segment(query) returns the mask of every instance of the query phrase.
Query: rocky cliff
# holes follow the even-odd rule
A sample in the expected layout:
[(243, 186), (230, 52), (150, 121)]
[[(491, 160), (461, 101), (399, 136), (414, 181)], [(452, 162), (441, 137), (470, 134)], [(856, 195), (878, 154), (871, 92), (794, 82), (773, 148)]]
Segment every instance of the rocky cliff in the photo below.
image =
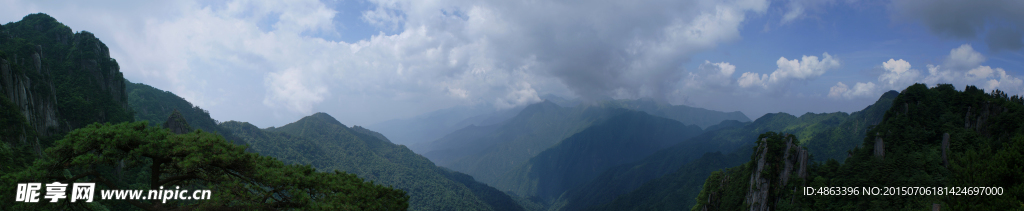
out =
[(810, 156), (808, 150), (798, 145), (795, 135), (770, 132), (760, 136), (750, 160), (747, 164), (715, 172), (706, 181), (704, 187), (697, 199), (698, 203), (691, 210), (739, 210), (764, 211), (777, 209), (780, 202), (791, 204), (794, 199), (792, 193), (799, 191), (799, 187), (806, 186), (808, 175), (808, 163)]
[(179, 134), (184, 134), (192, 131), (192, 128), (189, 126), (184, 117), (179, 111), (175, 109), (163, 125), (164, 128), (170, 129), (172, 133)]
[[(48, 15), (39, 13), (26, 16), (21, 21), (0, 25), (0, 91), (7, 101), (13, 104), (16, 111), (24, 121), (27, 130), (12, 137), (0, 137), (0, 140), (17, 140), (21, 143), (33, 143), (38, 147), (39, 139), (44, 139), (95, 122), (116, 122), (129, 121), (133, 119), (127, 105), (124, 89), (124, 79), (115, 60), (109, 57), (109, 49), (91, 33), (85, 31), (73, 33), (70, 27), (64, 25)], [(8, 128), (21, 126), (13, 125), (2, 125)]]
[[(749, 210), (755, 211), (762, 211), (771, 210), (771, 205), (781, 198), (773, 197), (772, 192), (777, 192), (781, 191), (782, 187), (786, 187), (792, 174), (796, 173), (795, 177), (805, 180), (807, 176), (807, 162), (809, 155), (807, 150), (800, 147), (794, 141), (794, 136), (790, 135), (783, 135), (785, 142), (783, 146), (775, 149), (769, 146), (778, 146), (778, 144), (771, 144), (768, 138), (764, 138), (759, 143), (757, 147), (757, 157), (755, 169), (751, 172), (750, 176), (749, 187), (746, 196), (745, 203), (749, 206)], [(782, 157), (776, 157), (781, 153)], [(768, 156), (775, 153), (776, 156)]]

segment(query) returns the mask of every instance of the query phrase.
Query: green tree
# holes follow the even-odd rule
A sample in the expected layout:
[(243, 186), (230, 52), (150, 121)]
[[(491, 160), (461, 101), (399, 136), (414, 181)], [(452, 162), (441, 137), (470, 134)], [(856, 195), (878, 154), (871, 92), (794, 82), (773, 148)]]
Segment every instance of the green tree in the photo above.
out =
[[(105, 189), (154, 189), (178, 186), (188, 190), (205, 189), (211, 190), (212, 195), (209, 200), (170, 201), (164, 202), (157, 200), (99, 201), (103, 206), (117, 209), (140, 208), (144, 210), (167, 210), (188, 209), (211, 210), (231, 209), (254, 210), (290, 209), (313, 210), (405, 210), (408, 206), (408, 196), (402, 191), (364, 181), (355, 175), (336, 171), (332, 173), (319, 172), (307, 165), (286, 165), (273, 158), (245, 152), (244, 147), (229, 143), (221, 136), (197, 130), (193, 132), (179, 135), (170, 133), (167, 129), (150, 127), (145, 121), (112, 125), (95, 123), (71, 132), (45, 151), (46, 158), (38, 160), (25, 170), (4, 176), (1, 180), (9, 183), (36, 182), (48, 183), (58, 181), (62, 183), (95, 182), (97, 191)], [(96, 207), (96, 203), (69, 203), (67, 199), (57, 203), (19, 203), (5, 195), (0, 203), (14, 203), (2, 206), (17, 209), (59, 209)], [(13, 194), (13, 187), (3, 187), (2, 194)]]

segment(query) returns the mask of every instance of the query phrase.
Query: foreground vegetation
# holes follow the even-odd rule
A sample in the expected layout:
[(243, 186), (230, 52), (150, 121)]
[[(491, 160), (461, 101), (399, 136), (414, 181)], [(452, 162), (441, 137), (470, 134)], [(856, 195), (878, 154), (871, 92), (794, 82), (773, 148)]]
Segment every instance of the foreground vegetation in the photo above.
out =
[(158, 200), (97, 200), (93, 203), (69, 203), (68, 199), (55, 203), (21, 203), (9, 198), (15, 191), (13, 186), (3, 186), (3, 206), (17, 210), (60, 209), (96, 209), (100, 207), (121, 210), (133, 207), (148, 210), (193, 209), (209, 210), (230, 209), (260, 210), (267, 209), (356, 210), (405, 210), (408, 206), (408, 196), (402, 191), (364, 181), (355, 175), (336, 171), (329, 173), (319, 172), (309, 166), (287, 165), (273, 158), (245, 152), (244, 147), (229, 143), (223, 137), (199, 130), (183, 134), (171, 134), (168, 129), (151, 127), (146, 121), (113, 125), (96, 123), (73, 131), (47, 149), (45, 158), (37, 160), (30, 166), (17, 172), (3, 175), (2, 180), (4, 184), (35, 182), (48, 183), (57, 181), (63, 183), (92, 182), (97, 184), (96, 190), (128, 189), (155, 190), (162, 186), (167, 187), (180, 186), (188, 190), (206, 189), (211, 190), (212, 196), (210, 200), (187, 200), (162, 202)]

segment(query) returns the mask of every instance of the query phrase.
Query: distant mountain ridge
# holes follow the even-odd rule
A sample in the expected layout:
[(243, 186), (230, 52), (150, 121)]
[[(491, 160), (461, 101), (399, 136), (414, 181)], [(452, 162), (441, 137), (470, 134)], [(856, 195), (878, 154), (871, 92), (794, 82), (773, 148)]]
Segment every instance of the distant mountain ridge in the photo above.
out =
[(394, 119), (365, 126), (367, 128), (381, 133), (393, 140), (396, 144), (400, 144), (412, 146), (418, 144), (435, 140), (445, 135), (470, 125), (482, 126), (495, 124), (510, 118), (520, 111), (524, 107), (516, 107), (507, 109), (499, 110), (489, 106), (477, 105), (479, 106), (460, 106), (438, 110), (407, 119)]
[(628, 109), (647, 112), (649, 114), (676, 120), (688, 125), (696, 125), (704, 129), (712, 125), (716, 125), (725, 120), (736, 120), (742, 122), (750, 122), (751, 120), (741, 112), (737, 111), (729, 112), (714, 111), (709, 109), (699, 108), (682, 105), (673, 105), (650, 98), (642, 98), (634, 100), (616, 100), (603, 103), (612, 106), (616, 106)]
[[(809, 113), (797, 117), (786, 113), (769, 113), (748, 124), (734, 121), (724, 121), (719, 125), (709, 127), (710, 130), (687, 141), (661, 150), (637, 162), (614, 167), (600, 174), (592, 181), (569, 190), (552, 205), (552, 210), (620, 210), (671, 209), (688, 208), (692, 203), (686, 197), (695, 197), (706, 176), (717, 169), (737, 165), (749, 158), (750, 150), (756, 137), (766, 132), (777, 131), (794, 134), (804, 140), (801, 144), (805, 144), (812, 153), (827, 152), (821, 154), (830, 154), (853, 149), (858, 142), (855, 133), (862, 132), (872, 124), (877, 124), (886, 109), (890, 107), (897, 93), (890, 91), (879, 97), (875, 104), (867, 106), (864, 110), (848, 114), (840, 112), (819, 114)], [(846, 149), (834, 149), (830, 146), (847, 146)], [(822, 134), (844, 134), (830, 136)]]
[(440, 165), (473, 175), (479, 180), (492, 185), (499, 177), (525, 161), (570, 136), (588, 127), (593, 123), (608, 117), (608, 110), (620, 108), (647, 112), (652, 115), (672, 119), (687, 124), (704, 124), (714, 121), (713, 125), (725, 120), (750, 121), (740, 112), (727, 113), (683, 106), (674, 106), (649, 99), (631, 100), (614, 100), (597, 103), (572, 103), (577, 102), (548, 96), (567, 104), (575, 104), (575, 107), (562, 107), (551, 100), (547, 100), (527, 106), (515, 116), (499, 124), (486, 126), (474, 125), (455, 131), (434, 141), (411, 147)]
[[(504, 174), (541, 152), (553, 146), (560, 141), (588, 127), (593, 123), (610, 117), (610, 109), (593, 106), (579, 106), (571, 108), (563, 108), (549, 101), (544, 101), (526, 107), (519, 114), (494, 128), (484, 127), (476, 127), (481, 130), (494, 130), (489, 133), (478, 132), (470, 130), (460, 130), (460, 133), (473, 133), (465, 135), (451, 134), (446, 137), (455, 137), (464, 138), (463, 140), (453, 139), (440, 139), (434, 143), (438, 146), (435, 150), (451, 149), (468, 151), (466, 156), (456, 158), (450, 161), (438, 161), (442, 164), (451, 169), (472, 175), (478, 180), (488, 184), (493, 184)], [(472, 143), (472, 141), (482, 145), (477, 152), (458, 143)], [(438, 157), (427, 157), (433, 159)]]
[(653, 116), (643, 112), (617, 108), (612, 110), (611, 117), (595, 124), (563, 140), (556, 145), (542, 152), (514, 169), (499, 180), (495, 187), (503, 190), (510, 191), (524, 197), (538, 197), (544, 200), (554, 200), (566, 190), (589, 181), (600, 173), (613, 166), (633, 162), (667, 146), (679, 143), (702, 132), (698, 126), (686, 125), (674, 120)]

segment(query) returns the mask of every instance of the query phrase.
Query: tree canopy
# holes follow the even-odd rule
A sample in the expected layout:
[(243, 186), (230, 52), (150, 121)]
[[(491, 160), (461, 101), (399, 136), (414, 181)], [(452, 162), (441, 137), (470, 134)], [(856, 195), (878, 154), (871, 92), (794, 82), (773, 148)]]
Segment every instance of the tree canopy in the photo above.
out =
[(92, 203), (70, 203), (66, 200), (55, 203), (17, 203), (7, 195), (15, 192), (11, 186), (2, 187), (2, 206), (18, 209), (56, 209), (96, 207), (107, 207), (117, 209), (169, 210), (186, 209), (214, 210), (227, 209), (256, 210), (281, 209), (322, 210), (405, 210), (408, 206), (408, 197), (404, 191), (364, 181), (355, 175), (336, 171), (331, 173), (318, 172), (308, 165), (286, 165), (274, 158), (245, 152), (244, 147), (229, 143), (221, 136), (199, 130), (183, 134), (174, 134), (165, 129), (151, 127), (146, 121), (111, 125), (95, 123), (71, 132), (45, 151), (46, 157), (38, 160), (24, 170), (5, 175), (1, 179), (6, 184), (33, 182), (50, 183), (56, 181), (63, 183), (92, 182), (97, 184), (96, 190), (113, 189), (156, 189), (160, 186), (180, 186), (184, 189), (195, 190), (201, 189), (210, 190), (213, 196), (208, 200), (168, 201), (164, 203), (158, 200), (129, 200), (125, 201), (109, 200), (98, 200)]

